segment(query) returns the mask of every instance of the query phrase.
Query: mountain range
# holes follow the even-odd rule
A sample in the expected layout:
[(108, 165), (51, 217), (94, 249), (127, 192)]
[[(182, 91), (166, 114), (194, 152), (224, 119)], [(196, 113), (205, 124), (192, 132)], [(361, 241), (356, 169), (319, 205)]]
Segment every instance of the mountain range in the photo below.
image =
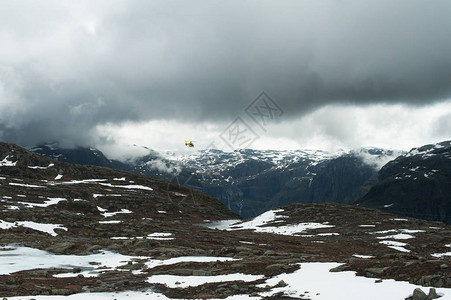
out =
[(109, 160), (98, 150), (91, 148), (61, 149), (52, 145), (41, 145), (28, 148), (35, 152), (61, 161), (85, 165), (94, 165), (129, 171), (134, 173), (157, 177), (202, 191), (220, 200), (230, 209), (244, 217), (254, 217), (272, 208), (293, 203), (312, 203), (333, 202), (345, 204), (351, 204), (363, 196), (377, 180), (377, 171), (386, 162), (398, 156), (404, 152), (374, 148), (362, 148), (358, 150), (333, 154), (318, 150), (279, 151), (242, 149), (231, 152), (212, 149), (194, 151), (190, 154), (179, 155), (169, 152), (164, 154), (149, 150), (149, 154), (136, 159), (123, 162)]
[(332, 154), (327, 152), (310, 150), (280, 151), (243, 149), (230, 152), (212, 149), (194, 151), (189, 154), (179, 155), (170, 152), (160, 153), (148, 149), (149, 154), (136, 159), (123, 162), (108, 159), (98, 150), (91, 148), (63, 149), (50, 145), (35, 146), (29, 149), (61, 161), (81, 164), (102, 166), (160, 178), (175, 183), (199, 190), (218, 199), (230, 209), (244, 217), (254, 217), (273, 208), (294, 203), (320, 203), (329, 202), (358, 205), (380, 209), (400, 215), (450, 223), (451, 207), (450, 142), (446, 141), (436, 144), (422, 146), (407, 152), (374, 148), (362, 148), (357, 150)]

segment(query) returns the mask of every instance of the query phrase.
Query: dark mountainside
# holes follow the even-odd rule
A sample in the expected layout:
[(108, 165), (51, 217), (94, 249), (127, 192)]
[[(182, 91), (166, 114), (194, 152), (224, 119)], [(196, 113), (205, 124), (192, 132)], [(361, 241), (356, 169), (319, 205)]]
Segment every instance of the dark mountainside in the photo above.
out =
[(319, 203), (332, 202), (344, 204), (351, 204), (365, 194), (368, 188), (375, 180), (377, 172), (373, 167), (363, 162), (361, 158), (353, 155), (346, 155), (331, 160), (324, 164), (324, 165), (313, 178), (293, 178), (273, 197), (272, 202), (267, 206), (273, 207), (279, 204), (288, 204), (300, 202), (303, 203)]
[(430, 220), (441, 221), (451, 225), (451, 142), (447, 141), (432, 145), (427, 145), (413, 149), (406, 154), (401, 156), (387, 164), (380, 170), (378, 183), (361, 199), (357, 203), (362, 206), (376, 208), (389, 212), (405, 216), (420, 218)]
[(164, 157), (155, 151), (134, 161), (126, 163), (109, 160), (98, 150), (81, 148), (72, 150), (42, 145), (31, 148), (31, 150), (61, 161), (82, 164), (90, 164), (129, 171), (134, 173), (157, 177), (199, 190), (218, 199), (235, 212), (245, 217), (254, 217), (272, 208), (293, 203), (316, 203), (331, 202), (350, 204), (362, 197), (377, 180), (377, 170), (371, 161), (365, 161), (362, 156), (365, 155), (375, 161), (396, 156), (394, 152), (375, 148), (366, 149), (336, 156), (320, 151), (277, 151), (237, 150), (233, 152), (225, 152), (218, 150), (201, 150), (194, 154), (177, 160), (172, 160), (168, 157)]
[(56, 147), (56, 144), (49, 144), (45, 145), (41, 145), (30, 147), (27, 149), (38, 154), (49, 157), (58, 161), (72, 164), (87, 165), (91, 165), (98, 166), (127, 171), (131, 171), (131, 167), (129, 165), (116, 160), (111, 160), (106, 157), (102, 152), (96, 149), (92, 148), (86, 148), (80, 147), (73, 149), (67, 149)]
[[(270, 211), (251, 222), (237, 222), (223, 231), (206, 226), (212, 221), (239, 218), (217, 200), (198, 191), (150, 177), (100, 167), (75, 165), (55, 161), (10, 144), (0, 143), (0, 258), (15, 257), (22, 248), (47, 250), (52, 254), (66, 254), (65, 262), (75, 255), (94, 257), (88, 267), (78, 267), (65, 264), (52, 267), (39, 267), (0, 274), (0, 296), (5, 297), (21, 295), (66, 295), (83, 292), (144, 291), (141, 293), (161, 293), (168, 297), (191, 299), (224, 298), (233, 295), (250, 295), (264, 299), (308, 299), (308, 296), (293, 296), (288, 285), (278, 279), (275, 285), (265, 283), (278, 275), (289, 274), (301, 270), (300, 263), (317, 262), (338, 262), (342, 264), (332, 271), (354, 270), (360, 276), (373, 278), (402, 280), (425, 286), (451, 287), (450, 258), (446, 254), (451, 246), (451, 227), (445, 224), (407, 218), (403, 219), (375, 209), (329, 203), (317, 204), (294, 204)], [(231, 279), (221, 282), (205, 283), (190, 287), (173, 287), (151, 280), (164, 275), (179, 276), (180, 280), (193, 275), (200, 276), (231, 275)], [(104, 268), (95, 254), (117, 253), (124, 256), (116, 267)], [(191, 260), (197, 257), (215, 257), (201, 262), (186, 261), (187, 255)], [(256, 276), (250, 281), (239, 281), (232, 276)], [(97, 276), (87, 276), (92, 272), (98, 272)]]

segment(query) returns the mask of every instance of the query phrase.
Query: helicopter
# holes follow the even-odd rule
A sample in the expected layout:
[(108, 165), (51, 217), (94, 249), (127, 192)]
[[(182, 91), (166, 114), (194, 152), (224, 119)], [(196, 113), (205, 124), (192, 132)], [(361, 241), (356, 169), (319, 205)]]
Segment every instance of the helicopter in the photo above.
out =
[(187, 142), (189, 141), (185, 141), (185, 146), (192, 147), (194, 147), (194, 145), (192, 141)]

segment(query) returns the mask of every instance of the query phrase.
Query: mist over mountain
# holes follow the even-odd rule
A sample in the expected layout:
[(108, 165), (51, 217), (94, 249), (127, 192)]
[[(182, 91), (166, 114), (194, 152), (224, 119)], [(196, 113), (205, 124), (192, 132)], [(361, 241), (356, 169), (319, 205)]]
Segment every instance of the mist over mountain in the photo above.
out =
[(412, 149), (406, 154), (400, 156), (387, 164), (379, 171), (378, 182), (369, 191), (364, 197), (357, 202), (359, 205), (381, 209), (381, 210), (407, 216), (411, 216), (429, 220), (436, 220), (451, 224), (451, 141), (446, 141), (441, 143), (426, 145)]

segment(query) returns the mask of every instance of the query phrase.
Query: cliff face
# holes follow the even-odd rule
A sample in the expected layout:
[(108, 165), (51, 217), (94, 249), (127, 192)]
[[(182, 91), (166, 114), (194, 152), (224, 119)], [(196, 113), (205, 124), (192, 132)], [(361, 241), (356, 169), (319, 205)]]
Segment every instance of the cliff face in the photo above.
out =
[(344, 204), (351, 204), (365, 194), (368, 185), (371, 185), (375, 180), (378, 172), (371, 166), (363, 162), (360, 157), (350, 155), (336, 158), (329, 161), (318, 172), (315, 176), (302, 178), (293, 178), (285, 184), (281, 191), (275, 197), (273, 203), (281, 203), (286, 204), (299, 202), (306, 203), (319, 203), (332, 202)]
[[(194, 175), (189, 179), (189, 184), (219, 199), (227, 206), (234, 211), (245, 217), (253, 217), (278, 206), (294, 203), (315, 203), (332, 202), (346, 204), (350, 204), (362, 197), (377, 180), (377, 170), (375, 166), (365, 161), (359, 153), (351, 153), (326, 157), (311, 153), (302, 155), (298, 152), (291, 156), (286, 153), (277, 156), (279, 160), (268, 160), (261, 151), (255, 151), (241, 155), (239, 162), (234, 163), (237, 158), (225, 157), (220, 157), (214, 161), (222, 161), (222, 168), (217, 168), (215, 164), (210, 164), (202, 157), (191, 158), (184, 163), (192, 168)], [(388, 155), (384, 154), (368, 154), (376, 157)], [(230, 153), (226, 155), (232, 156), (236, 153)]]
[(402, 215), (429, 220), (441, 221), (450, 224), (451, 222), (451, 142), (447, 141), (433, 145), (426, 145), (419, 148), (414, 148), (405, 155), (401, 156), (390, 162), (381, 169), (379, 173), (378, 183), (361, 199), (356, 203), (363, 206), (375, 208)]

